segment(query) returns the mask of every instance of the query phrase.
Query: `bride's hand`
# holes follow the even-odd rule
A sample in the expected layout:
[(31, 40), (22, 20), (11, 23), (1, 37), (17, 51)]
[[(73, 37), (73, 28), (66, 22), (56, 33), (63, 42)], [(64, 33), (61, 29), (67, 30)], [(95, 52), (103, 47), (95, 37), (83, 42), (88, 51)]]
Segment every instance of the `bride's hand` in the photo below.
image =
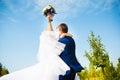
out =
[(47, 30), (49, 31), (53, 31), (51, 20), (52, 20), (53, 16), (52, 14), (48, 14), (47, 17), (48, 22), (48, 26)]
[(64, 38), (66, 36), (73, 37), (73, 35), (69, 33), (63, 33), (60, 37), (60, 38)]
[(54, 15), (50, 14), (47, 15), (48, 22), (52, 22), (51, 21)]

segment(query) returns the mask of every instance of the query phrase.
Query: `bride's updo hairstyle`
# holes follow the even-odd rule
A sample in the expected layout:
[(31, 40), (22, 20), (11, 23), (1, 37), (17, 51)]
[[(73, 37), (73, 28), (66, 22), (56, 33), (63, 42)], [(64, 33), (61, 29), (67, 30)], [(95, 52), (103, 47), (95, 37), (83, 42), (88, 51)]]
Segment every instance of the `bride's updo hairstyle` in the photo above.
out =
[(57, 28), (58, 29), (60, 29), (63, 33), (67, 33), (68, 31), (68, 26), (64, 23), (62, 23), (58, 25)]

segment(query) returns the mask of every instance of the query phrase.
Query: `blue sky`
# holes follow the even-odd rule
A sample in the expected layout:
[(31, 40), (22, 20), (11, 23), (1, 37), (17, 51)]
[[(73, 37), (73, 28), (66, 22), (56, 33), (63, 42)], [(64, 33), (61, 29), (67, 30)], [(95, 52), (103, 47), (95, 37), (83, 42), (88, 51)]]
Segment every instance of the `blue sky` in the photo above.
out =
[(11, 72), (22, 69), (26, 67), (31, 66), (37, 63), (37, 55), (39, 44), (39, 38), (40, 34), (47, 26), (46, 18), (42, 15), (41, 11), (46, 5), (50, 4), (56, 9), (57, 13), (54, 18), (53, 25), (54, 29), (58, 24), (63, 22), (69, 25), (69, 32), (73, 34), (74, 35), (73, 37), (75, 40), (77, 48), (76, 49), (76, 55), (78, 59), (83, 66), (88, 66), (89, 64), (88, 60), (87, 59), (84, 55), (85, 54), (85, 50), (89, 52), (89, 46), (87, 40), (90, 33), (92, 31), (94, 32), (96, 36), (100, 35), (103, 44), (104, 44), (107, 51), (110, 57), (110, 61), (112, 61), (115, 65), (117, 64), (117, 60), (120, 56), (120, 35), (119, 37), (120, 31), (120, 1), (118, 0), (67, 0), (16, 0), (0, 0), (0, 62)]

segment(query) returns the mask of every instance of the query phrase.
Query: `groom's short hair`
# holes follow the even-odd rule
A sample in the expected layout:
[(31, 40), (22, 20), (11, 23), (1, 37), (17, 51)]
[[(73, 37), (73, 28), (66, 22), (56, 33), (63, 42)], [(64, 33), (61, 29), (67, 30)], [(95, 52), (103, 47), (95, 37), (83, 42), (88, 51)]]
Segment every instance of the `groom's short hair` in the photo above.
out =
[(68, 32), (68, 28), (67, 24), (63, 23), (60, 24), (56, 27), (60, 29), (61, 29), (63, 33), (67, 33)]

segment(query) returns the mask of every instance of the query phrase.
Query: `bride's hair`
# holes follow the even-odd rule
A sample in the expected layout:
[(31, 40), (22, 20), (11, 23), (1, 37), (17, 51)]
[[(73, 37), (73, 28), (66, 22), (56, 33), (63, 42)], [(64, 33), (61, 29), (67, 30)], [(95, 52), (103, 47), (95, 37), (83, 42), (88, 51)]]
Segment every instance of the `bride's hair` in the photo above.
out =
[(62, 30), (63, 33), (67, 33), (68, 32), (68, 28), (67, 24), (63, 23), (62, 23), (58, 25), (57, 28)]

